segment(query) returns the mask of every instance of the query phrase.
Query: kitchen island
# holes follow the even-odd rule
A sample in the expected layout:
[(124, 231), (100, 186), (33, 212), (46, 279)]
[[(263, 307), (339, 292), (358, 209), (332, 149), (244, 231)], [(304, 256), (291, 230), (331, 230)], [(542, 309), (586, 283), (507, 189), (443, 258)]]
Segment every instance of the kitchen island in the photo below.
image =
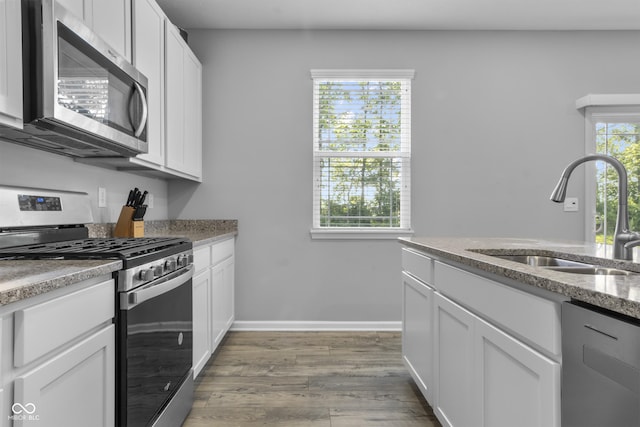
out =
[(402, 246), (403, 344), (403, 361), (443, 426), (477, 426), (508, 425), (548, 427), (561, 425), (561, 397), (562, 341), (561, 316), (563, 302), (577, 300), (635, 319), (640, 318), (640, 274), (608, 275), (578, 274), (525, 264), (497, 256), (530, 255), (557, 258), (640, 273), (640, 264), (603, 257), (599, 245), (580, 242), (518, 238), (400, 238)]
[[(481, 272), (513, 280), (532, 287), (549, 291), (565, 297), (573, 298), (593, 305), (636, 318), (640, 318), (640, 263), (618, 260), (603, 257), (602, 245), (581, 242), (544, 239), (508, 238), (452, 238), (434, 237), (432, 238), (412, 238), (400, 239), (401, 243), (407, 247), (427, 252), (433, 256), (475, 269)], [(492, 256), (504, 254), (532, 254), (555, 256), (571, 260), (598, 264), (639, 273), (635, 275), (590, 275), (560, 272), (510, 261)]]

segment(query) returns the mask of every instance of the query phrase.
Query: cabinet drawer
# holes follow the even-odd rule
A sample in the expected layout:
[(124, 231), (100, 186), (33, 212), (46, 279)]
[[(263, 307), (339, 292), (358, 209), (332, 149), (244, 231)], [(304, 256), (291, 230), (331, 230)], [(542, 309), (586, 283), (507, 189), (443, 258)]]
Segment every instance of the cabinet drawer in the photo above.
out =
[(428, 284), (433, 284), (433, 260), (430, 258), (422, 254), (407, 248), (402, 248), (402, 264), (403, 270), (408, 272), (415, 277)]
[(103, 282), (25, 309), (17, 311), (14, 316), (15, 330), (14, 365), (18, 367), (22, 366), (53, 350), (114, 317), (115, 293), (115, 287), (113, 279)]
[(210, 266), (211, 258), (210, 254), (211, 254), (211, 246), (203, 246), (193, 250), (194, 259), (195, 273), (202, 271)]
[(234, 247), (235, 239), (231, 238), (226, 240), (216, 243), (211, 246), (211, 265), (215, 265), (224, 260), (234, 255)]
[(561, 355), (560, 308), (559, 304), (511, 287), (436, 261), (434, 271), (435, 286), (437, 290), (466, 307), (480, 316), (487, 319), (518, 336), (527, 342), (557, 356)]

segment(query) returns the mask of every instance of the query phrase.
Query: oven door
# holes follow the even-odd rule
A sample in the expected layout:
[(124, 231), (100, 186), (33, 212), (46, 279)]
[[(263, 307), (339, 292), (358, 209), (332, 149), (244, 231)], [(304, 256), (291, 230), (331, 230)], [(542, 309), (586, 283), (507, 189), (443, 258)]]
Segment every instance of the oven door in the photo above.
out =
[(118, 410), (119, 426), (146, 426), (155, 419), (174, 394), (190, 372), (192, 364), (192, 340), (193, 336), (192, 315), (192, 286), (193, 264), (147, 284), (120, 294), (119, 324), (118, 329), (119, 361)]

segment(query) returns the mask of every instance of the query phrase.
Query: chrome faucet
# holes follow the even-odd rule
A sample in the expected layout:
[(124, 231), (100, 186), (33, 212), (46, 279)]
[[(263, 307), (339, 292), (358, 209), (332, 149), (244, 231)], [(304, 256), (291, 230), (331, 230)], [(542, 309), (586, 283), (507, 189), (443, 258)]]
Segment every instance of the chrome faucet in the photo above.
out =
[(627, 200), (628, 200), (627, 177), (627, 172), (623, 164), (615, 158), (607, 155), (599, 154), (591, 154), (578, 159), (569, 164), (564, 170), (559, 181), (550, 197), (551, 200), (558, 203), (562, 203), (565, 199), (568, 181), (571, 174), (576, 167), (584, 162), (601, 160), (612, 165), (618, 175), (618, 202), (617, 217), (614, 235), (614, 258), (625, 260), (632, 260), (632, 248), (635, 246), (640, 246), (640, 233), (629, 230), (629, 218)]

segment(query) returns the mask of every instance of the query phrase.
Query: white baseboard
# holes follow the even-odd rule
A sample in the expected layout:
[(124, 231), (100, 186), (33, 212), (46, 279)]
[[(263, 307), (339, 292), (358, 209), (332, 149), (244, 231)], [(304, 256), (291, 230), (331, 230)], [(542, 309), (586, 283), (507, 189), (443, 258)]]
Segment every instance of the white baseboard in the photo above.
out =
[(377, 321), (353, 322), (347, 321), (343, 322), (325, 321), (234, 321), (230, 329), (232, 331), (401, 331), (401, 321)]

